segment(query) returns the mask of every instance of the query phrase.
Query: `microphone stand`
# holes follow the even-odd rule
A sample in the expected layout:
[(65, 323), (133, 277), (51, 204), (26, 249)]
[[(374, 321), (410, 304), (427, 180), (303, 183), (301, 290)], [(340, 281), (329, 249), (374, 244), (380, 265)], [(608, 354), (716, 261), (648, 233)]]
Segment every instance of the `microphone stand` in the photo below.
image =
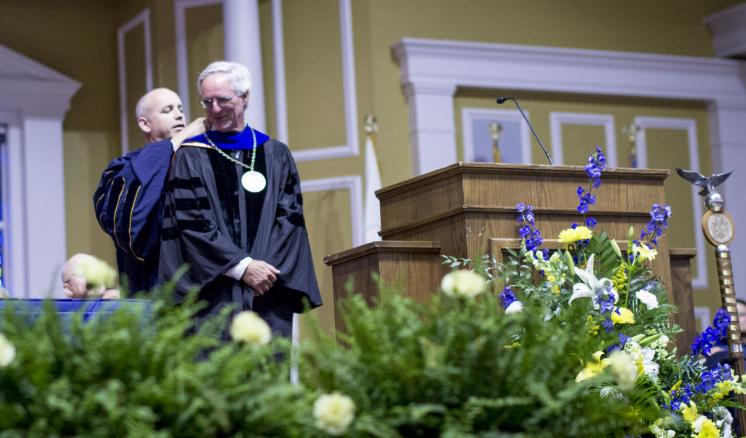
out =
[(529, 127), (535, 139), (536, 139), (545, 155), (550, 165), (553, 165), (553, 163), (547, 151), (547, 150), (538, 136), (531, 123), (524, 112), (519, 104), (518, 100), (514, 97), (500, 97), (495, 100), (499, 104), (503, 104), (508, 100), (512, 100)]

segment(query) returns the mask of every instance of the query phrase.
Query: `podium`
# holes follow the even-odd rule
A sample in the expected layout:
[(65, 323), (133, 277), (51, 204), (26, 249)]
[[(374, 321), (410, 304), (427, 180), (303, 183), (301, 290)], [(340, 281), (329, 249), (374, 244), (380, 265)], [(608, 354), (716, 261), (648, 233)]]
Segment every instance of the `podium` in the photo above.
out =
[[(370, 279), (372, 273), (378, 273), (384, 283), (397, 286), (414, 299), (420, 300), (437, 291), (440, 279), (447, 271), (433, 251), (439, 247), (440, 254), (475, 259), (487, 253), (501, 260), (502, 249), (519, 246), (516, 203), (533, 205), (536, 224), (550, 247), (557, 245), (551, 240), (574, 222), (582, 225), (582, 216), (576, 209), (578, 202), (576, 191), (579, 185), (587, 189), (589, 182), (583, 167), (460, 162), (376, 191), (381, 207), (381, 242), (374, 242), (326, 257), (324, 262), (332, 267), (335, 299), (345, 297), (345, 282), (352, 278), (353, 292), (362, 294), (369, 300), (378, 293), (377, 286)], [(653, 204), (665, 204), (664, 181), (669, 175), (669, 170), (614, 168), (603, 171), (601, 187), (592, 190), (597, 200), (588, 214), (598, 220), (597, 228), (621, 243), (626, 242), (629, 227), (633, 226), (637, 236), (650, 218), (649, 212)], [(680, 346), (688, 350), (689, 342), (695, 335), (693, 308), (691, 301), (691, 277), (689, 261), (694, 251), (677, 251), (672, 270), (671, 252), (667, 239), (661, 239), (657, 245), (658, 254), (653, 264), (653, 272), (661, 279), (669, 294), (669, 300), (679, 306), (676, 321), (686, 331), (680, 338)], [(422, 247), (430, 245), (429, 258), (439, 266), (422, 269)], [(398, 271), (383, 261), (394, 247), (398, 255)], [(418, 269), (406, 259), (419, 253)]]

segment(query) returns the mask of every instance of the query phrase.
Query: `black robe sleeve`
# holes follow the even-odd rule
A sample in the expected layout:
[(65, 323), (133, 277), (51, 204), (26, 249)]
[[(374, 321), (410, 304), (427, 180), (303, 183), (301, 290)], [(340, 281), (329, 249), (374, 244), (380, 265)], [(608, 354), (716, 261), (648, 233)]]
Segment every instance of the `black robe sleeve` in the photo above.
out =
[(268, 171), (272, 173), (268, 188), (274, 192), (266, 195), (258, 236), (251, 252), (252, 257), (265, 260), (280, 270), (278, 284), (288, 295), (287, 300), (293, 311), (298, 312), (305, 310), (306, 306), (315, 307), (320, 306), (322, 302), (314, 269), (309, 240), (303, 214), (303, 202), (299, 174), (289, 149), (286, 145), (271, 139), (266, 146), (273, 145), (266, 149), (268, 156), (267, 163)]
[[(208, 156), (209, 150), (196, 147), (181, 147), (175, 155), (164, 198), (164, 214), (160, 256), (159, 281), (169, 281), (179, 268), (186, 264), (190, 268), (178, 282), (176, 288), (177, 296), (183, 295), (193, 289), (201, 290), (217, 280), (229, 280), (223, 274), (249, 254), (233, 241), (225, 226), (226, 220), (223, 215)], [(237, 280), (229, 279), (233, 284), (238, 285)]]

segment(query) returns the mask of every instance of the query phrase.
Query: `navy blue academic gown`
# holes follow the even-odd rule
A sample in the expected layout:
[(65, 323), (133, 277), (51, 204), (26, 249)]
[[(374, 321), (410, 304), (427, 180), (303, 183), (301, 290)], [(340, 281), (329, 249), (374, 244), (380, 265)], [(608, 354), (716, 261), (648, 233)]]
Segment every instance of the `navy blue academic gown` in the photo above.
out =
[(173, 147), (169, 139), (150, 144), (111, 161), (103, 173), (98, 187), (93, 198), (94, 207), (97, 219), (103, 230), (112, 237), (116, 246), (118, 267), (122, 283), (130, 292), (148, 291), (156, 284), (158, 276), (158, 261), (160, 249), (160, 233), (162, 222), (162, 197), (170, 163), (173, 155)]

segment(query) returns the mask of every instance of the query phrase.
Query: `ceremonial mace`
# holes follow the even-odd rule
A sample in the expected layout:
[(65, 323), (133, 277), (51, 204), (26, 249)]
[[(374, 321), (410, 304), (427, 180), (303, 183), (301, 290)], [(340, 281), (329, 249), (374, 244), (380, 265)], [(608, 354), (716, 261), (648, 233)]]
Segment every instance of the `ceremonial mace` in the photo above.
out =
[[(716, 191), (716, 187), (724, 182), (732, 172), (714, 174), (708, 178), (698, 172), (677, 168), (677, 173), (692, 184), (702, 188), (699, 195), (704, 197), (704, 202), (707, 209), (702, 218), (702, 230), (709, 243), (715, 247), (715, 251), (722, 305), (731, 317), (727, 335), (729, 352), (734, 374), (739, 376), (744, 374), (744, 356), (737, 310), (730, 251), (728, 245), (734, 238), (734, 221), (730, 214), (725, 211), (724, 207), (725, 203), (722, 195)], [(746, 411), (737, 408), (735, 415), (742, 432), (746, 424)], [(746, 406), (746, 396), (740, 394), (737, 399)]]

